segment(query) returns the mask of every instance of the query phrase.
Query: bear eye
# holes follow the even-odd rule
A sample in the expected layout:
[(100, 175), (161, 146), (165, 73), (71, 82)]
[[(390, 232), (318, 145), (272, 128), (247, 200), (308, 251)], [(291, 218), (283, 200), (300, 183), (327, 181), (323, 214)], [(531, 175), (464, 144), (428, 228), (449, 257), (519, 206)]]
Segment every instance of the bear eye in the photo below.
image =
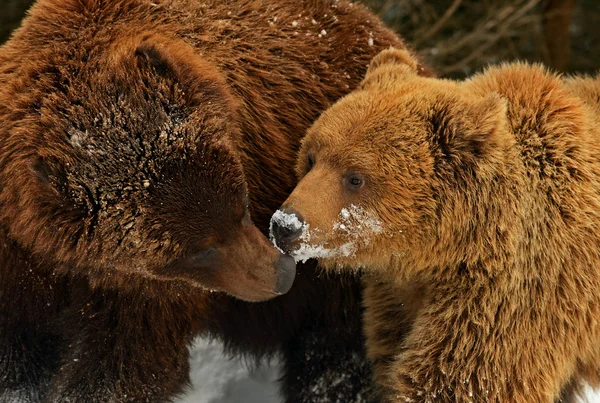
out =
[(307, 172), (311, 170), (314, 167), (315, 161), (314, 155), (310, 154), (309, 154), (307, 158)]
[(344, 179), (344, 184), (346, 188), (353, 190), (357, 190), (361, 188), (364, 184), (364, 179), (362, 175), (354, 173), (353, 173), (346, 175)]
[(190, 258), (190, 262), (195, 266), (201, 266), (208, 263), (215, 257), (217, 253), (217, 249), (213, 246), (211, 246), (195, 254)]

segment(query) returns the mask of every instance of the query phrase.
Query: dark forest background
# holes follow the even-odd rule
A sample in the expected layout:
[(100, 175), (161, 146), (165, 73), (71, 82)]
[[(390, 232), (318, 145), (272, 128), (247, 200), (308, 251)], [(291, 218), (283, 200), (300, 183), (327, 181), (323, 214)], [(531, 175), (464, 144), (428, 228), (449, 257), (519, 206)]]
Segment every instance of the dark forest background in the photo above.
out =
[[(361, 0), (378, 14), (420, 52), (425, 59), (439, 74), (458, 77), (468, 75), (490, 63), (517, 59), (543, 62), (560, 71), (591, 73), (600, 69), (600, 0)], [(0, 43), (4, 42), (19, 24), (33, 0), (0, 0)]]

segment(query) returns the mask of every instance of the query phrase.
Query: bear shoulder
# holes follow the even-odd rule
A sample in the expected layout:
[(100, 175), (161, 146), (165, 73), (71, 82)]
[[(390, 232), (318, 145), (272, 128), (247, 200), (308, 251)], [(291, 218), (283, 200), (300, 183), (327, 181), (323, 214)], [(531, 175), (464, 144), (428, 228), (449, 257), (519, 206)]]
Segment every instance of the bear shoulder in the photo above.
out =
[(585, 141), (589, 118), (585, 110), (585, 102), (577, 91), (568, 88), (561, 76), (542, 65), (517, 62), (492, 67), (464, 82), (464, 86), (470, 90), (476, 96), (485, 96), (491, 93), (497, 93), (507, 101), (507, 117), (510, 130), (517, 138), (535, 133), (539, 136), (554, 138), (566, 136), (574, 136), (579, 137), (579, 141)]

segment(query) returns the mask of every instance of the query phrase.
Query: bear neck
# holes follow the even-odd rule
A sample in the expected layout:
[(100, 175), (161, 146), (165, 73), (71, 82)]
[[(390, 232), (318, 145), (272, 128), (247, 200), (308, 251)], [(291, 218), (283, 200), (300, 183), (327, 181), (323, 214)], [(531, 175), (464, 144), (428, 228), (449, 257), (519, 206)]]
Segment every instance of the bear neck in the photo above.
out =
[[(546, 278), (559, 278), (564, 269), (561, 265), (561, 258), (551, 259), (551, 256), (568, 256), (595, 237), (595, 232), (588, 229), (588, 222), (579, 218), (593, 216), (600, 187), (594, 173), (584, 168), (582, 162), (597, 160), (597, 141), (593, 134), (599, 131), (589, 123), (598, 121), (592, 110), (597, 104), (575, 96), (575, 91), (569, 87), (577, 84), (563, 81), (538, 67), (517, 64), (493, 69), (467, 84), (478, 93), (499, 92), (507, 101), (506, 127), (501, 135), (503, 147), (496, 154), (493, 161), (479, 161), (470, 176), (461, 176), (461, 182), (443, 182), (437, 187), (438, 209), (430, 236), (426, 236), (423, 243), (415, 247), (411, 273), (434, 279), (459, 282), (466, 278), (471, 279), (509, 276), (519, 283), (534, 281), (543, 273)], [(582, 228), (587, 238), (574, 236), (575, 228)], [(526, 83), (523, 79), (524, 75), (530, 78)]]
[[(415, 237), (413, 241), (410, 263), (405, 262), (397, 270), (410, 273), (407, 278), (413, 276), (438, 281), (444, 278), (451, 279), (459, 277), (469, 271), (476, 271), (487, 276), (494, 276), (497, 269), (515, 265), (515, 256), (522, 238), (517, 234), (522, 234), (526, 227), (527, 211), (531, 207), (526, 195), (526, 183), (520, 179), (522, 166), (514, 147), (506, 147), (501, 152), (503, 158), (496, 157), (493, 166), (474, 170), (472, 175), (462, 177), (461, 181), (437, 187), (438, 208), (437, 215), (423, 228), (429, 228), (424, 235)], [(409, 264), (413, 269), (406, 269)]]

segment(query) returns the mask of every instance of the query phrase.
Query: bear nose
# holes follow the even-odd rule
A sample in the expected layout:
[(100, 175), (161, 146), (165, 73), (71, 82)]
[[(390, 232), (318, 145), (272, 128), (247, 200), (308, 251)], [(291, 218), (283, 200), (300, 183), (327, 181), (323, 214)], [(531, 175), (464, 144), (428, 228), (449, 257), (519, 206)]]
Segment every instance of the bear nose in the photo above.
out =
[(283, 207), (274, 214), (272, 218), (272, 225), (271, 230), (273, 239), (278, 247), (289, 252), (289, 245), (301, 235), (306, 225), (301, 215), (294, 209)]
[(282, 254), (277, 261), (276, 266), (278, 273), (278, 278), (276, 286), (276, 293), (280, 295), (287, 293), (291, 288), (293, 284), (295, 278), (296, 272), (296, 265), (295, 261), (291, 256)]

